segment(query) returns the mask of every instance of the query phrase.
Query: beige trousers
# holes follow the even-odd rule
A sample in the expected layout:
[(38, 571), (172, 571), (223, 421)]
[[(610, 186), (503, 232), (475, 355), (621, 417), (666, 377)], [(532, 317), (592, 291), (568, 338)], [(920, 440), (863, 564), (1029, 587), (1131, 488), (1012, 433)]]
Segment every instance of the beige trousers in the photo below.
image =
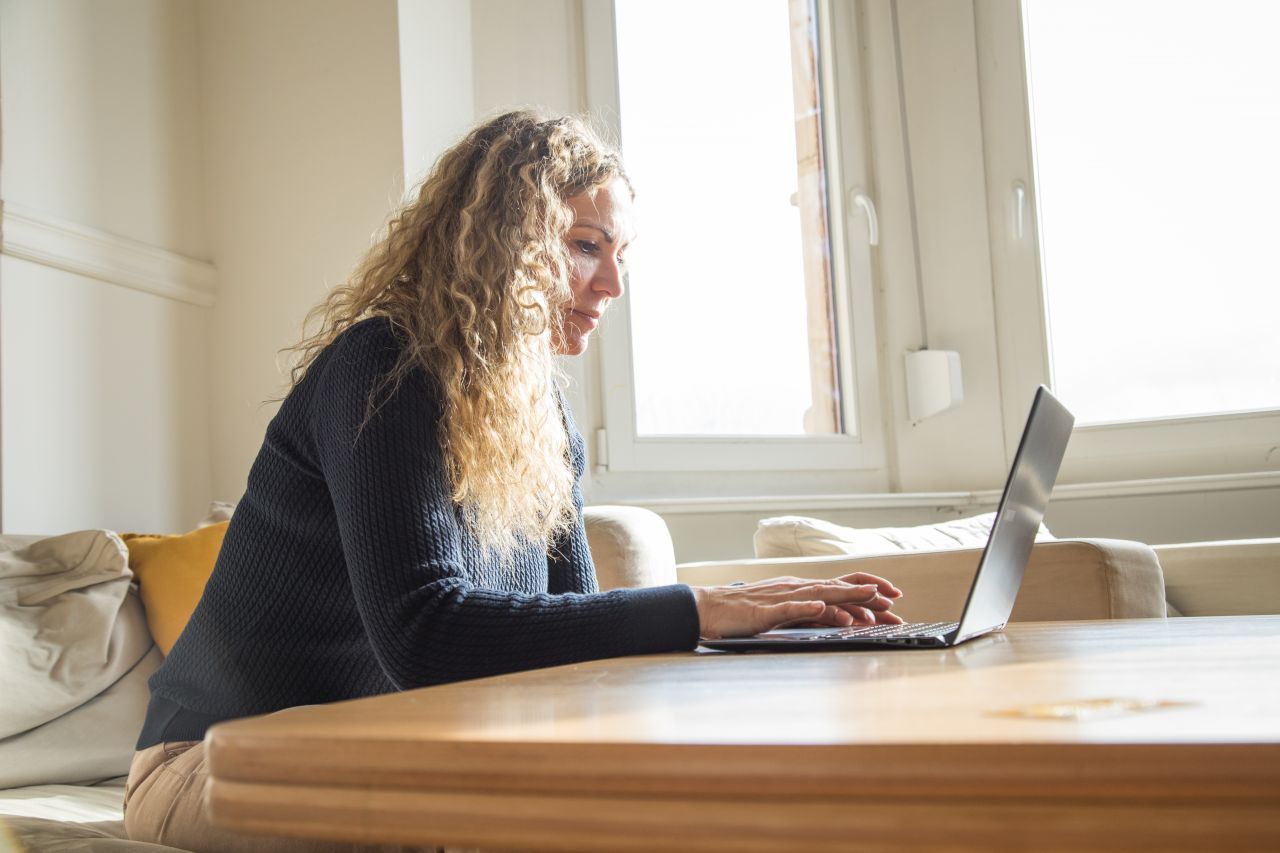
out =
[(129, 839), (167, 845), (196, 853), (348, 853), (368, 851), (402, 851), (411, 848), (362, 846), (354, 844), (240, 834), (215, 826), (209, 821), (204, 803), (209, 774), (203, 741), (180, 741), (160, 744), (135, 753), (125, 788), (125, 828)]

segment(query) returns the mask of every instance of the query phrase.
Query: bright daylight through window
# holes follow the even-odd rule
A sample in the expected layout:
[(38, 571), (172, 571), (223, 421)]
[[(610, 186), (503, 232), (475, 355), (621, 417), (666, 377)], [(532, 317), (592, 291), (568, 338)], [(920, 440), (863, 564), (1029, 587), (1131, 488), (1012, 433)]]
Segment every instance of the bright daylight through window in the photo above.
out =
[(812, 0), (782, 2), (618, 0), (615, 6), (622, 148), (637, 191), (638, 241), (629, 254), (630, 308), (637, 436), (786, 435), (841, 433), (833, 322)]
[(1024, 15), (1043, 263), (1055, 387), (1086, 422), (1124, 421), (1280, 408), (1280, 268), (1275, 257), (1280, 190), (1280, 60), (1274, 39), (1280, 31), (1280, 4), (1269, 0), (1229, 0), (1208, 4), (1195, 0), (1024, 0)]

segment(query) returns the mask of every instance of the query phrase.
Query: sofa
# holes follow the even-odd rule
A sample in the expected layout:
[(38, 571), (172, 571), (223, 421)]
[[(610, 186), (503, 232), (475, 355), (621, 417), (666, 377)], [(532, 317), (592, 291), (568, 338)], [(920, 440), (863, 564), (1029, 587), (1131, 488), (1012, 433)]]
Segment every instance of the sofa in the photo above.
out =
[[(1155, 545), (1112, 539), (1058, 539), (1042, 525), (1029, 561), (1010, 621), (1039, 621), (1270, 614), (1280, 613), (1280, 538)], [(678, 581), (692, 585), (713, 585), (788, 575), (826, 579), (860, 571), (886, 576), (907, 593), (895, 606), (895, 611), (912, 622), (957, 620), (995, 517), (991, 514), (912, 528), (850, 529), (810, 518), (789, 516), (761, 520), (754, 540), (756, 558), (681, 564), (677, 569)]]
[[(0, 849), (51, 851), (160, 851), (173, 849), (124, 840), (121, 815), (124, 779), (147, 701), (146, 680), (164, 658), (162, 650), (180, 626), (158, 620), (157, 589), (190, 566), (153, 559), (157, 549), (177, 552), (208, 537), (199, 530), (180, 537), (123, 537), (111, 531), (83, 531), (56, 537), (0, 537), (0, 630), (7, 656), (0, 674), (0, 748)], [(1280, 612), (1280, 539), (1151, 547), (1133, 541), (1048, 539), (1035, 545), (1014, 620), (1095, 619)], [(636, 507), (592, 507), (586, 511), (587, 533), (602, 589), (681, 583), (705, 585), (784, 575), (827, 577), (863, 570), (885, 575), (906, 591), (899, 612), (914, 620), (955, 618), (981, 551), (963, 545), (871, 554), (854, 553), (784, 556), (676, 565), (670, 535), (659, 516)]]
[[(1010, 621), (1050, 621), (1080, 619), (1256, 615), (1280, 613), (1280, 538), (1148, 546), (1124, 540), (1066, 539), (1036, 544)], [(853, 557), (831, 556), (732, 560), (682, 564), (676, 568), (679, 582), (698, 586), (757, 580), (784, 575), (827, 578), (862, 570), (887, 577), (909, 592), (894, 609), (910, 621), (954, 621), (959, 615), (980, 554), (980, 548)]]

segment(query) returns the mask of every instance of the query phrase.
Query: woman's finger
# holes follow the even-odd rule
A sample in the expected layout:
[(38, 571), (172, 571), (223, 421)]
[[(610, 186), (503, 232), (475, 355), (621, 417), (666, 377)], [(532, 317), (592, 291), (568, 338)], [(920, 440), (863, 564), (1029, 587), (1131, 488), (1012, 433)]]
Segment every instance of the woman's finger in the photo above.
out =
[(878, 611), (887, 610), (892, 607), (893, 601), (881, 594), (876, 586), (867, 584), (853, 585), (842, 582), (828, 582), (814, 587), (805, 592), (830, 604), (839, 606), (854, 605)]
[(856, 585), (874, 585), (880, 593), (889, 597), (896, 598), (902, 596), (902, 591), (885, 578), (873, 574), (862, 572), (855, 572), (840, 578), (844, 582)]
[(859, 614), (850, 609), (850, 606), (832, 606), (828, 605), (821, 619), (823, 624), (838, 627), (847, 627), (856, 624), (860, 618)]
[(827, 611), (827, 606), (823, 601), (810, 601), (787, 601), (779, 603), (770, 607), (771, 625), (759, 628), (762, 631), (797, 623), (820, 621)]
[[(856, 585), (834, 580), (810, 581), (802, 587), (790, 594), (810, 596), (814, 598), (821, 598), (829, 603), (839, 603), (845, 601), (859, 601), (871, 599), (879, 593), (878, 588), (873, 585), (865, 584)], [(781, 590), (782, 595), (789, 594), (786, 590)]]
[(850, 627), (856, 624), (848, 613), (838, 609), (828, 607), (818, 618), (811, 617), (779, 623), (766, 630), (774, 630), (788, 628), (841, 628)]
[(850, 618), (852, 624), (867, 626), (876, 624), (876, 618), (873, 611), (861, 606), (855, 605), (842, 605), (841, 608)]

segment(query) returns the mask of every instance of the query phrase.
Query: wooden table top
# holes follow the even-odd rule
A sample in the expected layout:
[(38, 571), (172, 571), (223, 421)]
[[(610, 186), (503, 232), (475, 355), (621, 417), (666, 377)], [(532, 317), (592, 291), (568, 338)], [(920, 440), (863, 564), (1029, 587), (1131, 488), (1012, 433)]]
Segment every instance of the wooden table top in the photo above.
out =
[[(1280, 795), (1280, 616), (1015, 624), (1006, 631), (946, 650), (764, 654), (693, 653), (604, 660), (307, 708), (217, 725), (208, 736), (215, 820), (246, 829), (295, 831), (265, 819), (254, 802), (344, 802), (340, 792), (386, 793), (342, 838), (410, 841), (385, 810), (396, 794), (414, 798), (408, 814), (434, 814), (437, 825), (412, 840), (471, 844), (625, 846), (620, 836), (588, 835), (590, 843), (481, 827), (470, 834), (436, 813), (442, 797), (505, 808), (541, 797), (561, 801), (566, 822), (571, 810), (630, 800), (700, 805), (707, 816), (732, 802), (755, 801), (800, 817), (807, 804), (825, 802), (1022, 803), (1138, 801), (1151, 808), (1267, 807), (1248, 816), (1233, 813), (1237, 831), (1279, 840)], [(703, 840), (713, 850), (727, 835)]]

